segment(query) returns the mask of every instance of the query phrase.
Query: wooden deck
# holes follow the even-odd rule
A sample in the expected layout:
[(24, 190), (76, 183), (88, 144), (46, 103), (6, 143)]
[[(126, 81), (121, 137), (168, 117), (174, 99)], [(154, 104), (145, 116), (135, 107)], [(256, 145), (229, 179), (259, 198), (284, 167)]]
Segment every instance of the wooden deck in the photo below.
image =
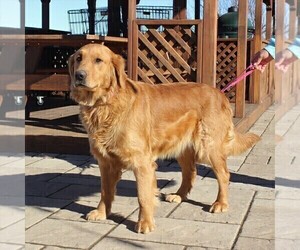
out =
[[(78, 105), (70, 104), (59, 107), (59, 105), (63, 104), (63, 100), (55, 100), (56, 105), (48, 105), (47, 109), (33, 111), (30, 113), (31, 119), (26, 121), (25, 131), (26, 135), (26, 139), (25, 143), (26, 147), (26, 152), (55, 153), (59, 153), (85, 155), (89, 155), (89, 147), (87, 135), (78, 118), (79, 110)], [(262, 106), (255, 104), (246, 104), (246, 116), (244, 119), (234, 118), (234, 122), (240, 131), (246, 131), (263, 112)], [(268, 107), (266, 102), (266, 107)]]

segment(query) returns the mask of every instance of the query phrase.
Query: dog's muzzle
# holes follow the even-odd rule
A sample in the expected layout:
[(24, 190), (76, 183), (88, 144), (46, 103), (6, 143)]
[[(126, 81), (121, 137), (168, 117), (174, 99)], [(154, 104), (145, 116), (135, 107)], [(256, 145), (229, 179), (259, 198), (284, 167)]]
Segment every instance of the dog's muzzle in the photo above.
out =
[(86, 85), (86, 81), (87, 73), (83, 70), (79, 70), (75, 72), (75, 79), (74, 86), (76, 87), (81, 86), (85, 87)]

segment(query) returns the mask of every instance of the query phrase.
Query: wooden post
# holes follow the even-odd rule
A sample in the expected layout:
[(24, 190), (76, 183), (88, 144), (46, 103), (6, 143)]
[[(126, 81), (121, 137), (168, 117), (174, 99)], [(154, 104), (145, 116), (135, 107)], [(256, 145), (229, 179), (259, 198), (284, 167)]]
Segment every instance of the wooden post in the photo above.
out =
[(20, 27), (23, 31), (25, 28), (25, 0), (19, 0), (20, 4)]
[(173, 0), (173, 7), (174, 11), (173, 16), (174, 19), (187, 19), (187, 0)]
[(88, 0), (88, 5), (89, 21), (89, 34), (95, 34), (95, 21), (96, 5), (96, 0)]
[(268, 40), (270, 39), (272, 35), (273, 19), (272, 15), (273, 11), (273, 0), (272, 2), (271, 0), (269, 5), (267, 5), (266, 12), (266, 39)]
[(128, 74), (129, 78), (133, 78), (133, 59), (134, 61), (133, 55), (135, 46), (135, 42), (137, 43), (138, 38), (136, 33), (134, 37), (134, 33), (133, 24), (134, 26), (133, 20), (137, 19), (136, 18), (136, 1), (128, 1), (128, 47), (127, 66)]
[(216, 71), (217, 37), (217, 28), (218, 6), (218, 0), (204, 0), (204, 8), (203, 31), (203, 51), (202, 55), (205, 60), (205, 63), (203, 63), (202, 72), (202, 78), (203, 82), (212, 86), (216, 88)]
[(49, 14), (49, 9), (50, 1), (52, 0), (41, 0), (42, 4), (42, 29), (49, 30), (50, 24), (49, 26), (50, 21)]
[[(202, 82), (202, 66), (203, 58), (202, 53), (203, 53), (202, 49), (203, 39), (203, 21), (201, 24), (197, 26), (196, 32), (197, 36), (197, 65), (196, 82)], [(200, 18), (200, 0), (195, 0), (195, 20), (201, 19)]]
[(121, 16), (120, 15), (120, 1), (112, 0), (108, 0), (108, 36), (114, 36), (119, 37), (120, 35)]
[(202, 34), (203, 28), (203, 22), (199, 23), (196, 28), (197, 42), (197, 65), (196, 78), (196, 82), (201, 83), (199, 82), (203, 82), (202, 79), (202, 72), (203, 58), (202, 54), (203, 52), (202, 48), (203, 40), (203, 32)]
[[(275, 34), (276, 44), (276, 54), (284, 49), (284, 27), (285, 7), (285, 0), (276, 0), (276, 30)], [(281, 104), (283, 100), (282, 99), (282, 92), (283, 76), (283, 72), (279, 70), (275, 70), (275, 99), (277, 104)]]
[[(262, 44), (262, 0), (256, 0), (255, 15), (255, 28), (254, 39), (253, 43), (252, 56), (256, 53), (261, 50)], [(254, 71), (252, 77), (251, 76), (250, 95), (250, 99), (251, 103), (260, 103), (261, 97), (261, 86), (262, 86), (260, 82), (261, 80), (261, 73), (257, 71)]]
[(200, 19), (200, 0), (195, 0), (195, 19)]
[(297, 17), (297, 1), (292, 1), (294, 2), (290, 4), (290, 9), (289, 26), (289, 40), (294, 40), (295, 36), (296, 38), (297, 31), (296, 27)]
[[(243, 72), (246, 67), (247, 49), (247, 41), (248, 11), (248, 1), (243, 0), (239, 0), (238, 19), (238, 38), (237, 61), (237, 75), (239, 75)], [(241, 118), (245, 116), (245, 84), (246, 82), (244, 78), (237, 86), (236, 84), (236, 91), (235, 116), (239, 118)]]

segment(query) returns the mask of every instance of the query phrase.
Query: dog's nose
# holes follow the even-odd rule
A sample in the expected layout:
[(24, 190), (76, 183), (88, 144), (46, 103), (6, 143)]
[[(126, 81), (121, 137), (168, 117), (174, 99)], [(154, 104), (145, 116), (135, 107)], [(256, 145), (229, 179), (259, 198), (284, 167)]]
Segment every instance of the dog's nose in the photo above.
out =
[(81, 82), (84, 81), (87, 75), (85, 71), (83, 70), (79, 70), (75, 72), (75, 78), (76, 80)]

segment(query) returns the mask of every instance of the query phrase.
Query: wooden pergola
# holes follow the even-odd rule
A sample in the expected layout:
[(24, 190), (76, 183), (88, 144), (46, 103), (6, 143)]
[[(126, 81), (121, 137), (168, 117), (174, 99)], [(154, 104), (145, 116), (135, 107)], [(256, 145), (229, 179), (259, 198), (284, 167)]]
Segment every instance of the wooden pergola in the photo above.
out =
[[(200, 20), (200, 0), (195, 0), (195, 20), (187, 20), (187, 0), (173, 0), (174, 15), (172, 20), (136, 20), (136, 1), (108, 0), (108, 14), (126, 2), (128, 6), (128, 38), (112, 36), (102, 37), (94, 34), (96, 0), (81, 0), (87, 1), (90, 15), (89, 22), (89, 35), (82, 35), (47, 34), (49, 27), (49, 8), (50, 0), (41, 0), (42, 8), (42, 28), (45, 34), (32, 34), (26, 35), (26, 91), (61, 91), (65, 92), (69, 90), (69, 78), (67, 69), (37, 69), (42, 56), (42, 50), (46, 47), (72, 47), (76, 49), (87, 43), (93, 42), (98, 43), (104, 42), (108, 46), (117, 52), (121, 48), (125, 48), (127, 53), (127, 73), (131, 79), (157, 83), (161, 82), (192, 81), (204, 82), (220, 89), (226, 83), (223, 79), (231, 79), (242, 72), (246, 67), (251, 56), (265, 46), (274, 31), (274, 5), (277, 4), (277, 20), (276, 37), (279, 50), (285, 47), (287, 43), (284, 38), (283, 31), (284, 15), (281, 11), (286, 1), (290, 6), (290, 20), (296, 20), (300, 14), (296, 12), (297, 0), (256, 0), (255, 17), (255, 32), (252, 39), (248, 39), (247, 32), (248, 1), (239, 0), (239, 7), (238, 34), (237, 38), (221, 39), (217, 37), (218, 0), (204, 0), (202, 20)], [(234, 108), (235, 114), (235, 124), (240, 131), (246, 131), (266, 109), (275, 101), (280, 104), (284, 104), (281, 113), (293, 104), (298, 101), (298, 88), (293, 71), (289, 72), (289, 76), (276, 72), (274, 77), (274, 65), (270, 64), (265, 73), (254, 72), (250, 79), (242, 82), (231, 92), (226, 93)], [(27, 146), (33, 151), (41, 146), (39, 133), (44, 134), (46, 130), (40, 131), (34, 130)], [(262, 36), (262, 4), (266, 4), (266, 28), (265, 37)], [(296, 33), (294, 25), (297, 21), (292, 21), (289, 34), (291, 40), (295, 37)], [(149, 29), (144, 35), (139, 29), (143, 25)], [(114, 27), (110, 24), (114, 21), (108, 16), (108, 27)], [(163, 32), (156, 32), (159, 25), (164, 27)], [(74, 140), (78, 135), (74, 133), (69, 135)], [(79, 143), (84, 149), (85, 139)], [(52, 134), (47, 139), (51, 145)], [(53, 150), (41, 147), (41, 150), (48, 151)], [(289, 81), (288, 88), (284, 81)], [(73, 150), (72, 153), (81, 153)], [(232, 59), (231, 63), (225, 62)], [(160, 69), (161, 64), (165, 69)], [(19, 0), (22, 4), (24, 0)]]

